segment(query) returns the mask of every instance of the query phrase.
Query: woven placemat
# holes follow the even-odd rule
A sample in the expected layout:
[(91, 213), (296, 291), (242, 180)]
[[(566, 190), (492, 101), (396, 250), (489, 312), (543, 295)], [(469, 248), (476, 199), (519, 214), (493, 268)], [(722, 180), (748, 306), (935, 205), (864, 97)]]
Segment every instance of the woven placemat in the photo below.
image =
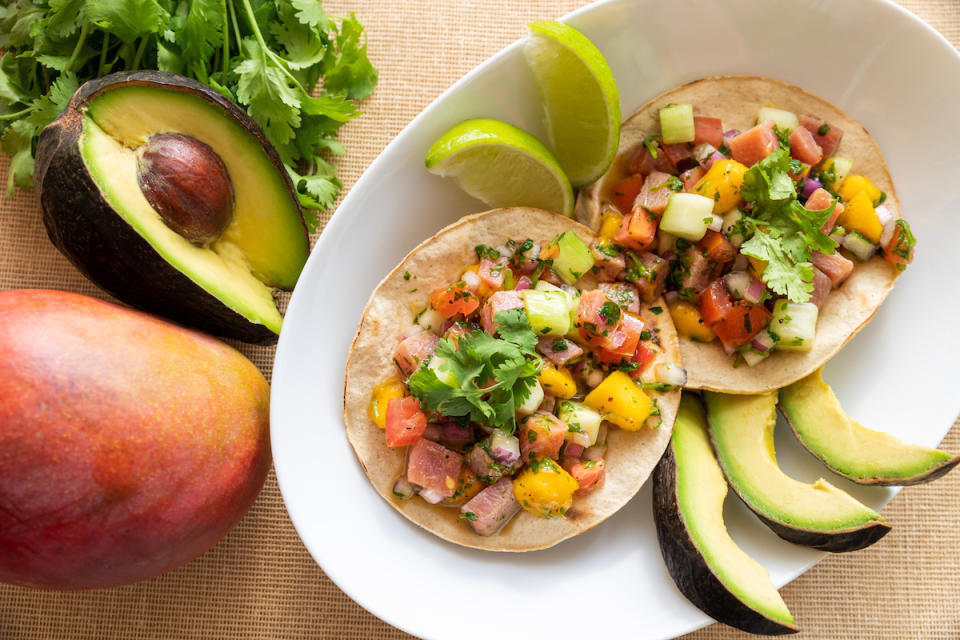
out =
[[(411, 637), (372, 616), (348, 598), (321, 571), (304, 548), (290, 522), (272, 473), (258, 501), (237, 527), (202, 557), (157, 579), (127, 587), (89, 592), (45, 592), (0, 585), (0, 640), (122, 640), (342, 638), (398, 639)], [(960, 474), (954, 473), (931, 485), (904, 489), (883, 511), (894, 527), (892, 533), (870, 549), (852, 554), (832, 556), (782, 590), (784, 598), (803, 628), (798, 637), (814, 639), (960, 638)], [(344, 127), (343, 138), (349, 152), (341, 163), (341, 175), (348, 189), (376, 156), (413, 117), (460, 76), (523, 34), (526, 21), (556, 17), (585, 4), (575, 0), (402, 0), (338, 0), (323, 3), (333, 14), (355, 11), (368, 30), (371, 58), (382, 74), (376, 93), (362, 105), (365, 115)], [(102, 297), (48, 242), (32, 195), (18, 194), (14, 200), (0, 199), (0, 289), (34, 287), (65, 289)], [(929, 22), (956, 45), (960, 44), (960, 2), (956, 0), (903, 0), (899, 3)], [(721, 625), (713, 625), (686, 638), (699, 640), (749, 637)], [(272, 348), (239, 346), (269, 376), (273, 354)], [(960, 451), (960, 426), (955, 425), (942, 445), (949, 450)], [(635, 630), (624, 630), (624, 637), (643, 637)], [(590, 615), (603, 615), (602, 604)]]

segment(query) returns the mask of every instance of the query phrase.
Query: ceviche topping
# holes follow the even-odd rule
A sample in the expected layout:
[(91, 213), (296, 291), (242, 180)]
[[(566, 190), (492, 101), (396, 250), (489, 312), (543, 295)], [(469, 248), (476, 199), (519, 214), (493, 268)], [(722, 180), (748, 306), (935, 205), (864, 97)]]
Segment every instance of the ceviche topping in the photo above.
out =
[(478, 535), (494, 535), (521, 509), (546, 518), (566, 515), (575, 499), (603, 489), (606, 471), (607, 430), (613, 427), (633, 431), (660, 426), (658, 395), (681, 388), (687, 378), (680, 364), (656, 360), (662, 353), (658, 319), (664, 307), (655, 304), (666, 275), (664, 259), (622, 252), (607, 241), (589, 244), (569, 230), (548, 241), (508, 240), (500, 247), (476, 246), (477, 263), (465, 266), (456, 279), (429, 293), (429, 305), (418, 311), (394, 352), (394, 371), (374, 389), (368, 411), (371, 420), (384, 431), (387, 446), (407, 448), (406, 468), (392, 490), (401, 500), (417, 495), (430, 503), (460, 507), (460, 518)]
[(832, 290), (842, 285), (857, 265), (877, 255), (903, 269), (912, 259), (915, 240), (908, 224), (883, 204), (887, 197), (867, 176), (855, 174), (852, 161), (835, 155), (843, 135), (842, 129), (815, 116), (766, 107), (758, 111), (755, 126), (745, 131), (725, 130), (721, 118), (695, 115), (695, 104), (668, 104), (659, 110), (661, 133), (652, 135), (625, 152), (621, 162), (626, 174), (604, 197), (598, 243), (591, 250), (603, 275), (629, 280), (646, 299), (664, 293), (680, 336), (707, 343), (717, 339), (730, 356), (753, 367), (775, 350), (809, 351), (814, 345), (818, 314)]

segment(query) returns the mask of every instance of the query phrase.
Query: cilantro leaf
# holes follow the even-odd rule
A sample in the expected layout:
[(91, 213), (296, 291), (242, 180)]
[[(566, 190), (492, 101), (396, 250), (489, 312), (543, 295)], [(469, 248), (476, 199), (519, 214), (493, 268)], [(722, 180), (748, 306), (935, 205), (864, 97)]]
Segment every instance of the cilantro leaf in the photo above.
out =
[(517, 308), (498, 312), (494, 317), (495, 321), (499, 324), (498, 333), (502, 339), (514, 344), (526, 352), (533, 352), (538, 342), (538, 338), (531, 325), (523, 309)]
[(157, 33), (169, 21), (169, 13), (155, 0), (127, 0), (123, 2), (117, 2), (113, 0), (88, 0), (86, 5), (88, 19), (103, 30), (116, 36), (124, 43), (131, 43), (147, 35)]

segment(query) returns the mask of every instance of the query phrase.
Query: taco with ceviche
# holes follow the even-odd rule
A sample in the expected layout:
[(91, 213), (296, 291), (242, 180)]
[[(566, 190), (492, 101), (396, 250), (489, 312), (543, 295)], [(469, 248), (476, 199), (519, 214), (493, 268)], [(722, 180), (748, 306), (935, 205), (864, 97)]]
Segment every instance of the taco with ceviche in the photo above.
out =
[(703, 79), (666, 92), (645, 104), (623, 124), (618, 156), (608, 173), (578, 195), (576, 217), (597, 232), (611, 262), (643, 263), (656, 294), (664, 294), (680, 338), (682, 360), (688, 372), (687, 386), (731, 393), (759, 393), (786, 386), (819, 368), (871, 319), (912, 257), (915, 240), (902, 214), (881, 150), (862, 126), (828, 102), (791, 85), (765, 78), (732, 76)]
[(444, 229), (414, 249), (374, 291), (363, 314), (346, 366), (345, 421), (348, 438), (375, 489), (408, 519), (446, 540), (469, 547), (502, 551), (523, 551), (548, 547), (588, 529), (612, 515), (638, 491), (658, 461), (669, 440), (685, 378), (676, 334), (665, 304), (632, 266), (613, 272), (599, 263), (595, 233), (568, 218), (537, 209), (509, 208), (469, 216)]

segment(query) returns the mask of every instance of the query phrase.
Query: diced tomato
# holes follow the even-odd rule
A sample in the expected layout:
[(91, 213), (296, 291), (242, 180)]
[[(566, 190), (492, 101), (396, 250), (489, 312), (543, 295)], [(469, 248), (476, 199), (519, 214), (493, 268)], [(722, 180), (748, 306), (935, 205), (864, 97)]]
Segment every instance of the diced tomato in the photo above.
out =
[(634, 203), (634, 208), (638, 207), (653, 214), (661, 215), (665, 209), (670, 197), (675, 192), (668, 186), (670, 181), (677, 178), (667, 172), (653, 171), (646, 179), (641, 190)]
[(699, 166), (697, 166), (680, 174), (680, 178), (683, 182), (683, 192), (690, 192), (703, 176), (705, 172), (703, 168)]
[(898, 265), (905, 265), (912, 262), (915, 242), (909, 235), (902, 224), (896, 224), (890, 240), (882, 249), (884, 259)]
[(719, 264), (722, 264), (732, 260), (736, 256), (737, 250), (722, 233), (710, 230), (708, 230), (703, 239), (699, 241), (698, 245), (703, 249), (707, 259)]
[(690, 159), (692, 155), (691, 149), (687, 143), (678, 143), (676, 144), (662, 144), (663, 152), (666, 157), (674, 167), (676, 167), (686, 160)]
[(420, 365), (422, 361), (433, 355), (438, 345), (439, 339), (436, 334), (428, 331), (419, 331), (404, 339), (399, 343), (394, 353), (394, 362), (405, 376), (410, 376)]
[(765, 158), (779, 148), (779, 142), (773, 130), (774, 121), (770, 120), (753, 127), (730, 140), (728, 144), (733, 159), (749, 167)]
[(629, 215), (624, 217), (620, 227), (614, 235), (614, 241), (619, 245), (642, 251), (652, 246), (655, 240), (659, 222), (659, 218), (655, 215), (644, 210), (640, 206), (635, 206), (633, 212)]
[(538, 411), (523, 419), (517, 429), (517, 435), (519, 439), (522, 459), (526, 463), (530, 461), (531, 457), (557, 459), (562, 445), (569, 430), (566, 423), (550, 413)]
[(503, 288), (505, 273), (507, 268), (508, 260), (506, 256), (501, 256), (495, 260), (487, 258), (482, 258), (478, 270), (478, 275), (485, 286), (492, 291), (497, 291)]
[(822, 157), (827, 158), (833, 156), (839, 146), (843, 133), (842, 129), (827, 123), (815, 116), (808, 114), (799, 116), (800, 125), (811, 133), (815, 143), (822, 149)]
[(617, 364), (624, 360), (630, 361), (635, 354), (645, 325), (639, 317), (629, 313), (623, 313), (621, 320), (606, 343), (600, 349), (597, 354), (598, 358), (601, 362)]
[(417, 399), (411, 396), (400, 398), (391, 398), (388, 403), (386, 414), (385, 432), (388, 446), (393, 447), (405, 446), (411, 444), (422, 437), (427, 425), (427, 419), (425, 414), (420, 408)]
[(639, 379), (641, 375), (651, 363), (655, 360), (657, 353), (650, 345), (647, 341), (640, 341), (637, 346), (637, 349), (631, 361), (640, 364), (637, 368), (629, 372), (630, 377), (634, 379)]
[(814, 251), (811, 255), (811, 261), (814, 266), (828, 276), (832, 282), (834, 287), (836, 287), (843, 283), (853, 270), (854, 266), (853, 262), (839, 253), (829, 254), (824, 254), (818, 251)]
[(605, 478), (605, 461), (601, 458), (581, 461), (575, 458), (569, 458), (564, 460), (563, 468), (578, 482), (578, 488), (574, 493), (575, 496), (582, 496), (587, 494), (593, 490), (603, 486)]
[(794, 129), (791, 133), (788, 139), (791, 145), (791, 156), (799, 161), (811, 166), (815, 165), (822, 159), (823, 153), (822, 149), (817, 144), (812, 134), (806, 128), (801, 126)]
[(700, 300), (700, 308), (702, 317), (705, 324), (709, 326), (718, 322), (729, 313), (732, 303), (725, 283), (722, 278), (718, 278), (710, 283), (706, 290), (703, 291)]
[(698, 145), (704, 143), (708, 143), (715, 148), (719, 148), (723, 143), (723, 137), (722, 120), (719, 118), (699, 116), (694, 116), (695, 134), (694, 145)]
[(605, 343), (616, 327), (619, 322), (620, 311), (619, 306), (609, 300), (603, 291), (596, 289), (582, 293), (577, 309), (575, 326), (586, 343), (592, 346), (600, 346)]
[(745, 343), (766, 327), (772, 314), (762, 305), (755, 305), (742, 300), (732, 302), (721, 277), (713, 281), (701, 297), (701, 313), (705, 322), (717, 335), (725, 345), (736, 347)]
[(622, 213), (626, 214), (631, 211), (634, 202), (642, 187), (644, 179), (641, 174), (637, 173), (627, 177), (616, 184), (611, 188), (612, 198), (615, 205)]
[(407, 460), (407, 480), (414, 484), (432, 492), (436, 500), (450, 497), (455, 493), (463, 466), (463, 456), (437, 443), (424, 438), (418, 438), (409, 449)]
[(468, 289), (462, 280), (445, 288), (439, 289), (433, 292), (430, 297), (431, 305), (446, 318), (451, 318), (459, 314), (467, 316), (476, 311), (480, 303), (478, 297)]

